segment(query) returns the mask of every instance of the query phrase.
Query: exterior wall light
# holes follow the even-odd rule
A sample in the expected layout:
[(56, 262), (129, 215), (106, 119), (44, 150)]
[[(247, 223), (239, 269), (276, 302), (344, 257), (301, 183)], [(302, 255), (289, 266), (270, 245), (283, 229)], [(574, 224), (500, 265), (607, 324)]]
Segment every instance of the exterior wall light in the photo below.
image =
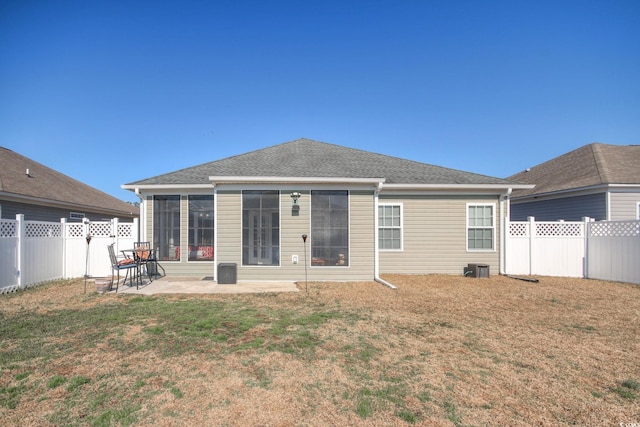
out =
[(302, 195), (298, 192), (292, 192), (290, 196), (292, 199), (293, 204), (292, 205), (292, 213), (297, 214), (299, 213), (300, 207), (298, 204), (298, 200), (301, 196)]

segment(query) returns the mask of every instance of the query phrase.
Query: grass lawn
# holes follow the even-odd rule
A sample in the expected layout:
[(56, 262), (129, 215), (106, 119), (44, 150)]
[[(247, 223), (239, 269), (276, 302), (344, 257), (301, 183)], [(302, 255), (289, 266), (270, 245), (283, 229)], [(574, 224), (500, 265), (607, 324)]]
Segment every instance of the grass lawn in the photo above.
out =
[(59, 282), (0, 297), (0, 418), (4, 425), (38, 426), (199, 425), (231, 426), (418, 425), (510, 425), (614, 425), (640, 423), (640, 286), (589, 280), (541, 277), (538, 284), (497, 276), (486, 279), (433, 275), (383, 277), (399, 287), (394, 291), (374, 282), (310, 283), (298, 293), (269, 294), (141, 296), (83, 293), (83, 280)]

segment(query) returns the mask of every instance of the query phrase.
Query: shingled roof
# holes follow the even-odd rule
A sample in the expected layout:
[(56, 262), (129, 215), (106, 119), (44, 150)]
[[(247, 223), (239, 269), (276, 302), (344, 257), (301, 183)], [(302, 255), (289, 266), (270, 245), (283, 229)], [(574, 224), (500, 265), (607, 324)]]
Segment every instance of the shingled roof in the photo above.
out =
[(122, 217), (133, 217), (139, 215), (139, 208), (125, 202), (32, 160), (4, 147), (0, 147), (0, 197), (22, 200), (29, 204), (81, 208), (86, 211)]
[(485, 184), (510, 185), (508, 180), (446, 168), (366, 151), (307, 139), (298, 139), (293, 141), (199, 165), (127, 184), (124, 187), (163, 185), (193, 185), (210, 183), (209, 177), (260, 177), (341, 178), (385, 178), (385, 183), (398, 184)]
[(521, 197), (608, 184), (635, 184), (640, 185), (640, 145), (623, 146), (598, 143), (591, 143), (512, 176), (506, 179), (537, 185), (534, 189), (515, 190), (512, 197)]

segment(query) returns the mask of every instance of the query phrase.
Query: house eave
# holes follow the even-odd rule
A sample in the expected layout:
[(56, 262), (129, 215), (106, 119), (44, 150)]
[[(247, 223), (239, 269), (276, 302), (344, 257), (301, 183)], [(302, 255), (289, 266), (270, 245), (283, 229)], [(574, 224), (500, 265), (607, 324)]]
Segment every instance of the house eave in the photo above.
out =
[(569, 194), (579, 195), (605, 191), (612, 189), (620, 189), (627, 190), (640, 189), (640, 184), (597, 184), (599, 185), (586, 186), (582, 187), (565, 189), (553, 191), (529, 194), (522, 196), (512, 196), (511, 201), (524, 201), (538, 199), (560, 197)]
[(135, 192), (141, 190), (172, 190), (197, 189), (209, 189), (213, 188), (213, 184), (144, 184), (140, 185), (132, 184), (125, 184), (120, 186), (123, 189), (133, 191)]
[(404, 191), (427, 192), (452, 192), (456, 193), (471, 192), (475, 193), (479, 192), (498, 193), (503, 193), (507, 191), (518, 189), (531, 189), (535, 187), (534, 185), (526, 184), (385, 184), (381, 192), (387, 191), (392, 192)]
[(116, 210), (102, 207), (73, 203), (42, 198), (5, 192), (0, 191), (0, 200), (5, 200), (17, 203), (22, 203), (60, 209), (67, 209), (71, 211), (84, 211), (122, 217), (139, 217), (138, 213)]

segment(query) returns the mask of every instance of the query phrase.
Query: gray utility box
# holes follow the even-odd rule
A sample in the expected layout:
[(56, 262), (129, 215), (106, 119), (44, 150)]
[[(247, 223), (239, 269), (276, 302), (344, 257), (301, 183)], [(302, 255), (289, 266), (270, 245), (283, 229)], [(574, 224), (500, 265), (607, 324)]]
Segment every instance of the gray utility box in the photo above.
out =
[(489, 278), (490, 275), (489, 270), (489, 265), (485, 264), (472, 264), (470, 263), (465, 270), (465, 275), (470, 277), (479, 278)]
[(217, 278), (217, 284), (236, 284), (237, 280), (237, 263), (218, 263)]

